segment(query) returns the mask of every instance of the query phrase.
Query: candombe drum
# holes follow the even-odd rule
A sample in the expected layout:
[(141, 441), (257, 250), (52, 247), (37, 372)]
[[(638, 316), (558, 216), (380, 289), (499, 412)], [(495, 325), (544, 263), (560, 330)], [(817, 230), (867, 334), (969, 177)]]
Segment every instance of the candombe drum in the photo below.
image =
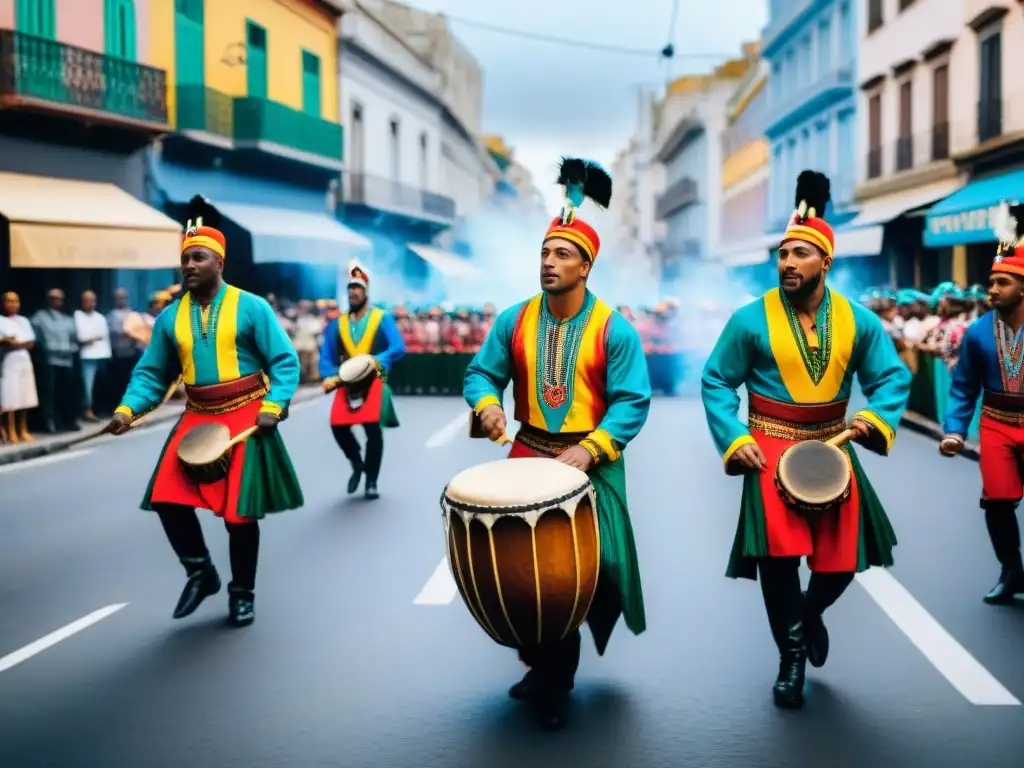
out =
[(852, 430), (846, 430), (828, 441), (806, 440), (791, 446), (782, 453), (777, 465), (774, 481), (777, 489), (785, 504), (806, 517), (814, 517), (838, 506), (850, 496), (852, 476), (850, 462), (842, 447), (857, 434)]
[(472, 616), (497, 643), (513, 648), (561, 640), (579, 627), (586, 618), (596, 590), (600, 566), (600, 541), (595, 491), (587, 475), (580, 470), (547, 458), (520, 458), (495, 461), (475, 466), (456, 475), (445, 489), (441, 501), (450, 567), (459, 591)]
[(372, 385), (376, 378), (377, 368), (375, 359), (369, 354), (355, 356), (343, 362), (339, 368), (338, 376), (341, 383), (345, 388), (347, 399), (350, 407), (354, 410), (359, 408), (365, 401)]
[(228, 476), (230, 465), (231, 448), (244, 442), (258, 430), (257, 426), (250, 427), (232, 439), (228, 427), (221, 424), (208, 423), (196, 426), (187, 433), (179, 443), (177, 450), (178, 459), (186, 476), (197, 485), (216, 483)]

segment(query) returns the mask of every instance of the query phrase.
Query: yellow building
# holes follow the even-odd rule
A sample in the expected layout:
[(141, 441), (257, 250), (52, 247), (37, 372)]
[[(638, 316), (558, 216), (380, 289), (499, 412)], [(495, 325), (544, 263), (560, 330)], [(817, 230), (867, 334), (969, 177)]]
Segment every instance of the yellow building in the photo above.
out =
[(339, 160), (341, 156), (341, 129), (338, 123), (338, 20), (342, 12), (338, 3), (325, 0), (150, 0), (151, 63), (167, 71), (171, 123), (180, 131), (202, 132), (233, 139), (236, 143), (249, 141), (283, 145), (304, 153)]

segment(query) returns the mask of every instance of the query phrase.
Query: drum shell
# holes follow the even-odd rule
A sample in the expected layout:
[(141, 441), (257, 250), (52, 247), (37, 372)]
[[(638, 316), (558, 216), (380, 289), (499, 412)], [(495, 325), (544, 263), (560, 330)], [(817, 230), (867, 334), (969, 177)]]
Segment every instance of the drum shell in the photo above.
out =
[(212, 484), (224, 479), (228, 474), (230, 466), (230, 459), (231, 451), (214, 461), (206, 464), (190, 464), (180, 460), (185, 474), (191, 481), (197, 484)]
[(816, 503), (797, 498), (787, 486), (780, 472), (785, 455), (800, 445), (797, 444), (786, 449), (780, 457), (774, 476), (774, 484), (784, 504), (794, 511), (808, 519), (812, 519), (837, 508), (843, 503), (848, 500), (852, 492), (852, 472), (847, 472), (845, 485), (841, 492), (828, 501)]
[(560, 641), (584, 622), (594, 597), (600, 568), (600, 541), (594, 494), (591, 489), (580, 499), (571, 513), (556, 505), (539, 513), (532, 527), (527, 516), (519, 513), (496, 514), (491, 525), (486, 524), (485, 517), (446, 507), (445, 514), (448, 558), (459, 592), (473, 617), (497, 643), (510, 647), (524, 647)]

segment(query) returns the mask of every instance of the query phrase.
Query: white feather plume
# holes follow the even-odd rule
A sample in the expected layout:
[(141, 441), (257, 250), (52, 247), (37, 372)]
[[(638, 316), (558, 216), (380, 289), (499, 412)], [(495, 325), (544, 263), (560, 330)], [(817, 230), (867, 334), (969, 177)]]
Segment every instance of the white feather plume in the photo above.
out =
[(997, 213), (994, 218), (993, 227), (995, 233), (1000, 243), (1009, 247), (1014, 247), (1018, 239), (1017, 232), (1017, 220), (1010, 212), (1009, 204), (1003, 200)]

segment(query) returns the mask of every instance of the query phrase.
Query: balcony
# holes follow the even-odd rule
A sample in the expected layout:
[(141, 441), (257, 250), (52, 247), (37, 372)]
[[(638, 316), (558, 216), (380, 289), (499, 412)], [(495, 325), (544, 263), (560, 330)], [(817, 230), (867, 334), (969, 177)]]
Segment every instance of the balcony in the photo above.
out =
[(806, 87), (791, 88), (789, 92), (772, 100), (766, 113), (764, 134), (770, 139), (774, 139), (784, 134), (794, 126), (834, 104), (848, 98), (852, 100), (854, 93), (854, 79), (855, 67), (850, 63), (844, 66), (831, 70)]
[(178, 85), (176, 91), (177, 131), (184, 133), (197, 133), (219, 138), (228, 143), (232, 142), (234, 135), (234, 115), (233, 98), (219, 91), (200, 85)]
[(388, 212), (417, 219), (437, 222), (449, 225), (456, 220), (456, 202), (448, 197), (386, 179), (361, 173), (346, 173), (344, 179), (344, 204), (348, 206), (359, 206), (378, 211)]
[(301, 112), (269, 99), (250, 97), (234, 98), (233, 109), (233, 135), (236, 148), (251, 148), (270, 151), (276, 154), (297, 154), (314, 161), (320, 159), (340, 168), (343, 154), (343, 130), (341, 125)]
[(82, 122), (93, 122), (145, 135), (145, 140), (168, 130), (166, 74), (163, 70), (107, 56), (93, 51), (9, 30), (0, 30), (0, 108), (70, 116)]
[(895, 146), (896, 161), (895, 168), (897, 172), (905, 171), (913, 167), (914, 163), (914, 145), (913, 136), (902, 136), (896, 139)]
[(670, 185), (656, 200), (656, 219), (660, 221), (698, 201), (698, 191), (696, 182), (691, 177), (683, 177)]
[(950, 124), (947, 122), (936, 123), (932, 128), (931, 159), (934, 161), (945, 160), (950, 157)]
[(773, 12), (767, 25), (762, 32), (761, 45), (763, 57), (771, 58), (791, 35), (787, 34), (796, 28), (801, 21), (812, 13), (816, 5), (815, 0), (788, 0), (790, 1), (773, 5)]

